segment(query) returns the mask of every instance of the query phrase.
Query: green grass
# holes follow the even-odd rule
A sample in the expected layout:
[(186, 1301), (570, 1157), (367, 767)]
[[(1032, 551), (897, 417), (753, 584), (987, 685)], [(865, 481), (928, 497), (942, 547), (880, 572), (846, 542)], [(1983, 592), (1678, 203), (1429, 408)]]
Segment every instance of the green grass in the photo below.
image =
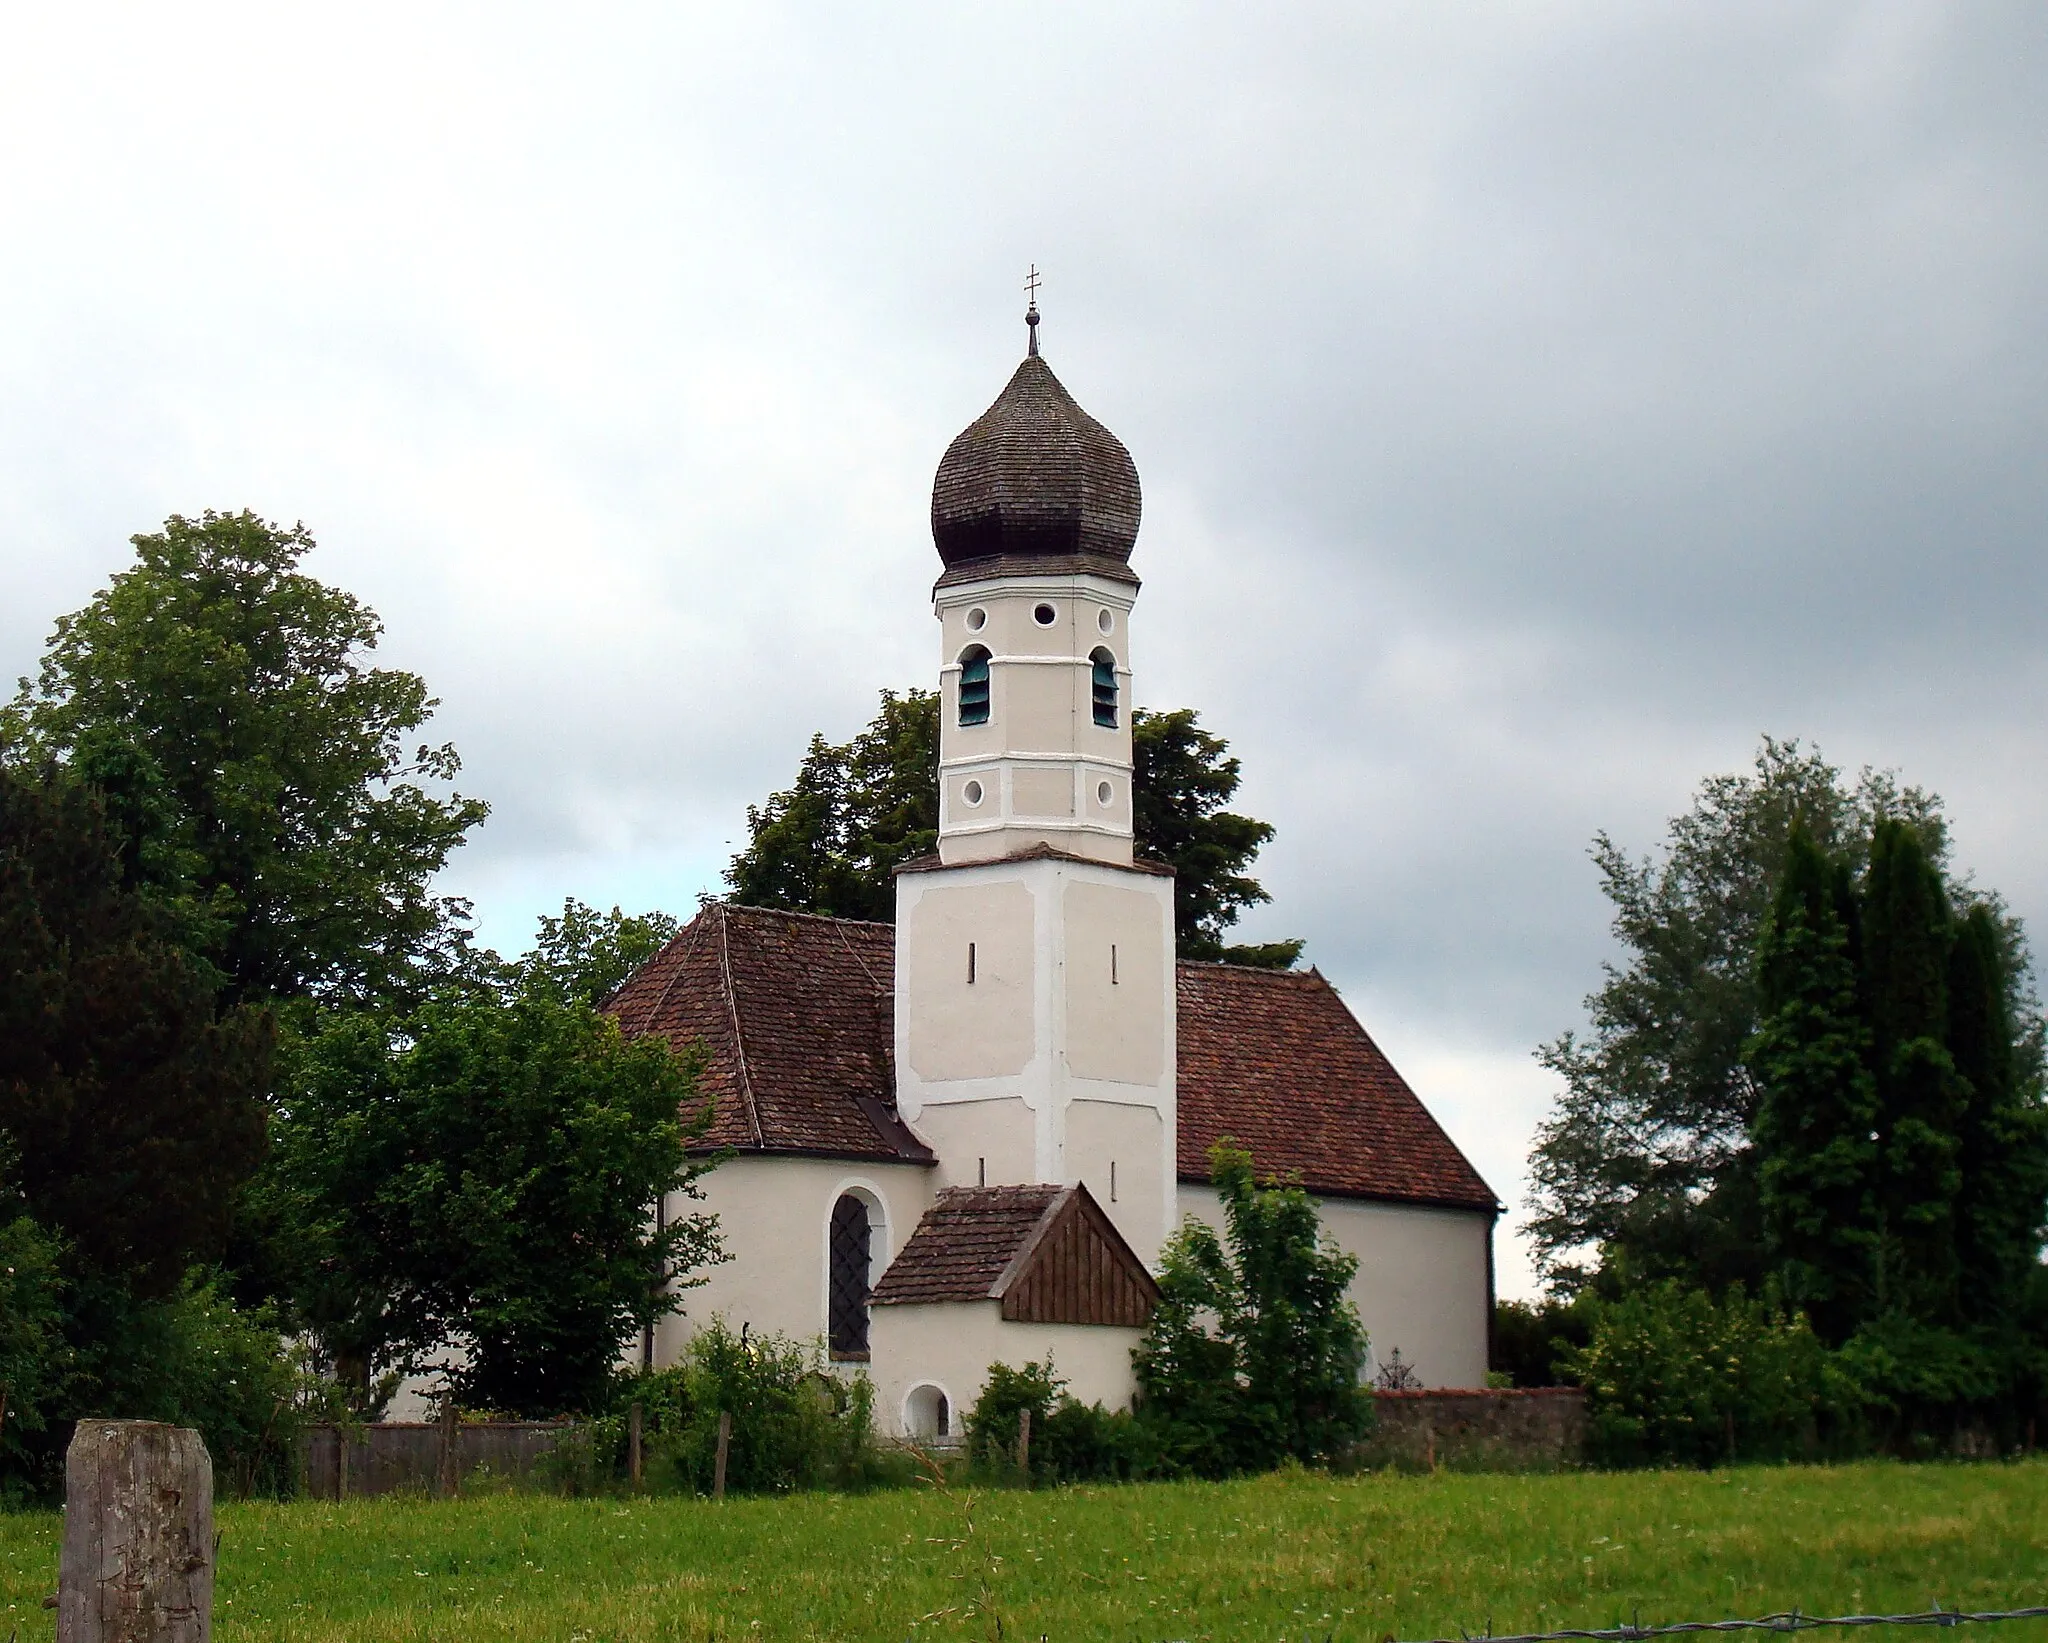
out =
[[(215, 1626), (219, 1639), (558, 1639), (988, 1638), (1029, 1639), (1422, 1639), (1493, 1626), (1506, 1630), (1751, 1615), (1796, 1605), (1813, 1612), (2048, 1604), (2048, 1462), (2002, 1465), (1739, 1469), (1725, 1472), (1531, 1477), (1288, 1474), (1226, 1485), (1165, 1485), (936, 1497), (926, 1491), (730, 1502), (589, 1500), (503, 1495), (443, 1503), (413, 1500), (225, 1506)], [(29, 1643), (52, 1637), (52, 1616), (37, 1605), (53, 1587), (59, 1519), (41, 1514), (0, 1517), (0, 1621)], [(1980, 1643), (2048, 1643), (2048, 1622), (1989, 1628)]]

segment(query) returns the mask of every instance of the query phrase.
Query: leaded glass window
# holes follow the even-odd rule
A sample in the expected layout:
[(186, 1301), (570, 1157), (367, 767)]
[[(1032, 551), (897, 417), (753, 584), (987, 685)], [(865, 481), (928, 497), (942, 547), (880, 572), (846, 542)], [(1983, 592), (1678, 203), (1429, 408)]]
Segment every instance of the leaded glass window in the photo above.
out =
[(828, 1337), (830, 1355), (842, 1359), (865, 1359), (869, 1353), (868, 1310), (871, 1231), (867, 1205), (858, 1196), (849, 1193), (839, 1198), (833, 1210), (829, 1238)]

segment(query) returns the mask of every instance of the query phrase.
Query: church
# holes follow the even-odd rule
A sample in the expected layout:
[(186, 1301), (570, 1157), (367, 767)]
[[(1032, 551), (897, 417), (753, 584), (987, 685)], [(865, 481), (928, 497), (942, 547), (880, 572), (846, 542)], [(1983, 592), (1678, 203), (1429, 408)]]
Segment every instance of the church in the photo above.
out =
[(1483, 1387), (1492, 1304), (1493, 1193), (1319, 973), (1176, 961), (1172, 873), (1134, 853), (1131, 723), (1140, 479), (1124, 444), (1080, 408), (1040, 355), (1034, 303), (1026, 356), (993, 404), (944, 453), (932, 492), (941, 711), (938, 853), (898, 869), (893, 926), (711, 903), (606, 1004), (627, 1035), (655, 1033), (708, 1054), (699, 1087), (715, 1103), (711, 1143), (732, 1152), (702, 1183), (729, 1259), (641, 1344), (647, 1364), (669, 1364), (704, 1319), (823, 1341), (833, 1363), (871, 1376), (882, 1430), (941, 1443), (953, 1438), (993, 1364), (1052, 1360), (1076, 1397), (1122, 1407), (1134, 1392), (1130, 1356), (1158, 1299), (1154, 1275), (1166, 1239), (1187, 1217), (1220, 1220), (1207, 1154), (1222, 1135), (1249, 1149), (1259, 1174), (1297, 1178), (1318, 1200), (1326, 1232), (1360, 1261), (1351, 1293), (1370, 1336), (1373, 1371), (1423, 1386)]

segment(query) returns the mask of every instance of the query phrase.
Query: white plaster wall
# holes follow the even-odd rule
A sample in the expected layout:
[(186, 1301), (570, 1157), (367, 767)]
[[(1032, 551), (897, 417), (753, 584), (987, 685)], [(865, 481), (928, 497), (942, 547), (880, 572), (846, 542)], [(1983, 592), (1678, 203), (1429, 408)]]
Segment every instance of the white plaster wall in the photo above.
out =
[(998, 1301), (878, 1306), (872, 1309), (871, 1339), (878, 1428), (887, 1435), (908, 1435), (904, 1406), (913, 1387), (936, 1384), (949, 1400), (955, 1437), (985, 1383), (989, 1366), (995, 1362), (1017, 1367), (1051, 1357), (1070, 1394), (1085, 1403), (1101, 1403), (1112, 1409), (1128, 1408), (1136, 1386), (1129, 1356), (1144, 1332), (1134, 1328), (1004, 1322)]
[[(949, 864), (1000, 859), (1042, 842), (1097, 859), (1127, 864), (1132, 857), (1129, 619), (1134, 592), (1127, 584), (1083, 576), (998, 577), (941, 591), (934, 604), (941, 626), (941, 787), (940, 854)], [(959, 658), (976, 646), (990, 653), (990, 720), (979, 727), (958, 724)], [(1092, 714), (1092, 657), (1099, 648), (1115, 658), (1119, 685), (1117, 724), (1098, 727)], [(966, 783), (971, 777), (983, 790), (979, 804), (966, 803)], [(1044, 626), (1033, 616), (1043, 606), (1055, 614)]]
[[(1085, 1181), (1103, 1202), (1108, 1156), (1119, 1159), (1118, 1226), (1139, 1256), (1150, 1263), (1177, 1217), (1174, 1193), (1176, 1015), (1171, 878), (1106, 865), (1044, 858), (903, 874), (897, 879), (896, 1055), (898, 1107), (905, 1121), (938, 1155), (943, 1184), (965, 1184), (987, 1179), (988, 1183)], [(1031, 942), (1029, 981), (997, 988), (965, 981), (967, 944), (1000, 955), (1003, 977), (1011, 974), (1016, 933), (1027, 932)], [(1088, 1112), (1071, 1138), (1066, 1125), (1077, 1103), (1142, 1109), (1151, 1122), (1126, 1124)], [(1152, 1160), (1100, 1148), (1133, 1146), (1139, 1133), (1154, 1137)], [(1029, 1053), (1013, 1072), (1015, 1039), (1017, 1032), (1030, 1034)], [(1018, 1161), (1018, 1142), (1028, 1126), (1029, 1162)], [(1006, 1046), (999, 1062), (987, 1043)]]
[[(718, 1215), (721, 1240), (731, 1259), (704, 1272), (706, 1283), (684, 1293), (684, 1313), (664, 1318), (656, 1329), (655, 1362), (658, 1368), (674, 1362), (692, 1333), (718, 1313), (735, 1329), (749, 1323), (755, 1333), (776, 1332), (804, 1341), (823, 1336), (827, 1327), (828, 1237), (831, 1212), (841, 1193), (855, 1191), (868, 1196), (881, 1213), (879, 1222), (871, 1209), (871, 1281), (877, 1280), (914, 1229), (933, 1194), (932, 1170), (914, 1165), (866, 1164), (782, 1156), (739, 1156), (721, 1164), (703, 1179), (704, 1202), (670, 1199), (670, 1216), (707, 1208)], [(623, 1343), (628, 1362), (639, 1362), (640, 1342)]]
[(1069, 1102), (1065, 1114), (1065, 1172), (1068, 1179), (1084, 1183), (1141, 1261), (1154, 1269), (1168, 1228), (1161, 1207), (1162, 1184), (1171, 1185), (1166, 1167), (1170, 1156), (1163, 1116), (1151, 1106), (1078, 1099)]
[[(1341, 1247), (1360, 1259), (1350, 1293), (1369, 1335), (1371, 1373), (1397, 1349), (1426, 1387), (1479, 1388), (1486, 1384), (1489, 1312), (1488, 1263), (1491, 1217), (1476, 1212), (1325, 1197), (1319, 1203), (1323, 1225)], [(1182, 1182), (1179, 1189), (1180, 1214), (1222, 1228), (1220, 1204), (1212, 1187)]]

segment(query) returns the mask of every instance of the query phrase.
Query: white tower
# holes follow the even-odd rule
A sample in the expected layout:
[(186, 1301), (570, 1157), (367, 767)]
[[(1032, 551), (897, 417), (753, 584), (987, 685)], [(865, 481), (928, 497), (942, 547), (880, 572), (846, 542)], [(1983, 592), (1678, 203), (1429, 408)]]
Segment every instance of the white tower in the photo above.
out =
[(1127, 564), (1141, 516), (1138, 476), (1124, 445), (1077, 406), (1039, 355), (1033, 304), (1028, 354), (991, 408), (952, 443), (936, 475), (932, 511), (934, 538), (945, 568), (933, 592), (942, 635), (939, 860), (898, 876), (895, 1036), (899, 1110), (938, 1155), (941, 1185), (1085, 1182), (1141, 1258), (1154, 1260), (1175, 1214), (1175, 981), (1172, 876), (1133, 860), (1130, 618), (1139, 583)]

